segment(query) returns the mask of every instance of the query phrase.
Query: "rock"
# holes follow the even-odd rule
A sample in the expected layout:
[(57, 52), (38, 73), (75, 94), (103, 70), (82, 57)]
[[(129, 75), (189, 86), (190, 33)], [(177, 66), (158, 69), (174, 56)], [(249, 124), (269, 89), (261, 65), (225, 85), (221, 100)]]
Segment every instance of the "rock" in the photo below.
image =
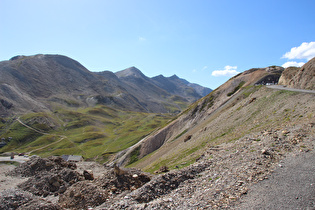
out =
[(94, 178), (93, 171), (91, 170), (85, 170), (83, 171), (83, 175), (85, 179), (86, 180), (94, 180)]
[(287, 134), (291, 132), (288, 132), (290, 131), (284, 130), (280, 133), (282, 133), (282, 135), (287, 135)]
[(115, 164), (114, 167), (114, 171), (116, 175), (116, 176), (120, 176), (126, 173), (125, 172), (125, 171), (121, 169)]
[(269, 153), (268, 149), (262, 149), (261, 152), (263, 155), (270, 155), (270, 151)]
[(192, 137), (192, 135), (187, 135), (184, 140), (184, 142), (185, 142), (189, 141)]
[(160, 170), (155, 171), (156, 174), (168, 172), (169, 170), (167, 166), (162, 166), (158, 169)]

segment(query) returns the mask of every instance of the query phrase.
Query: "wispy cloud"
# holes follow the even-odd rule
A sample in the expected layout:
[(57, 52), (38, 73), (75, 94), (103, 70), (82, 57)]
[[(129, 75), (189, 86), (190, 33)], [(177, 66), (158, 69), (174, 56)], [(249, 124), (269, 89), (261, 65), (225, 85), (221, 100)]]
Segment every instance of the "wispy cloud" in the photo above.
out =
[(146, 41), (146, 38), (142, 37), (138, 37), (138, 40), (141, 41)]
[(196, 70), (198, 69), (193, 69), (192, 71), (193, 73), (203, 71), (207, 69), (208, 67), (209, 66), (206, 66), (202, 67), (203, 68)]
[(289, 61), (285, 63), (281, 66), (285, 68), (292, 66), (300, 67), (304, 65), (306, 63), (303, 62)]
[(215, 77), (222, 76), (233, 76), (239, 73), (241, 73), (237, 71), (237, 66), (230, 66), (228, 65), (224, 67), (224, 70), (216, 70), (212, 72), (212, 76), (217, 76)]
[(287, 58), (291, 60), (294, 59), (304, 59), (309, 60), (314, 57), (315, 57), (315, 42), (311, 42), (307, 43), (308, 42), (303, 42), (300, 46), (291, 48), (290, 52), (286, 52), (282, 57), (283, 58)]

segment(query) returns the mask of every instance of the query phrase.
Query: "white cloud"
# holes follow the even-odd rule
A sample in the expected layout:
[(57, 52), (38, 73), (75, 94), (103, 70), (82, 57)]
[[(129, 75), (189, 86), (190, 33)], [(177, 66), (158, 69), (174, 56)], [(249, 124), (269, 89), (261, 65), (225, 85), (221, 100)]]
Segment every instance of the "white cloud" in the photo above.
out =
[(292, 66), (295, 66), (300, 67), (304, 65), (306, 63), (302, 62), (289, 61), (285, 63), (281, 66), (285, 68)]
[(205, 66), (201, 69), (204, 70), (208, 68), (208, 66)]
[(241, 73), (237, 71), (237, 66), (230, 66), (228, 65), (224, 67), (224, 70), (216, 70), (212, 72), (212, 76), (233, 76), (239, 73)]
[(305, 59), (309, 60), (315, 57), (315, 42), (311, 42), (307, 43), (308, 42), (303, 42), (300, 46), (291, 48), (291, 51), (284, 54), (282, 58), (295, 59)]

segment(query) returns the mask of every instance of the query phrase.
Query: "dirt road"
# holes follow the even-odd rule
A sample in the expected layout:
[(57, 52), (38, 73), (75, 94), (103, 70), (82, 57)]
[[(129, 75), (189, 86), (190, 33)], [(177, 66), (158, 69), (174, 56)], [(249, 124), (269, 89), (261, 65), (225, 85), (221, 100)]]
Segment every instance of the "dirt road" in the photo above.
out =
[(12, 161), (22, 163), (29, 160), (29, 159), (28, 157), (20, 156), (15, 156), (14, 159), (10, 159), (12, 158), (9, 156), (3, 156), (5, 157), (0, 157), (0, 162), (5, 161), (5, 162)]

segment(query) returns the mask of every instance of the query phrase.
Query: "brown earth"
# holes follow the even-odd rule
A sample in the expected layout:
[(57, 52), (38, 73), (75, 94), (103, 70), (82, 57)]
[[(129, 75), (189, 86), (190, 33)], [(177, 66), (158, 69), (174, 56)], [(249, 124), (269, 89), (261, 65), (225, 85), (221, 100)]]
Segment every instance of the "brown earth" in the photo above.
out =
[(279, 80), (279, 84), (289, 86), (287, 87), (293, 88), (304, 89), (315, 90), (315, 58), (313, 58), (301, 67), (289, 67), (285, 69), (282, 75)]

